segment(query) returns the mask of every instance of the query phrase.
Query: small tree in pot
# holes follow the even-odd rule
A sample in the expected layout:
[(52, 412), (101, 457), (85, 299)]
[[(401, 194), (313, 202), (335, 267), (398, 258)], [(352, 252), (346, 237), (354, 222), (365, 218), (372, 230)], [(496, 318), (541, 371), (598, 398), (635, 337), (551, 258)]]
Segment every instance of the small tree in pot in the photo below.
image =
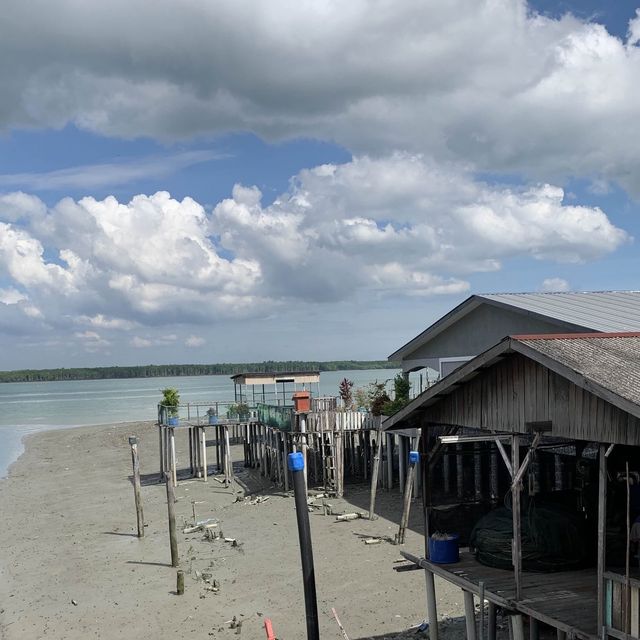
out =
[(166, 412), (167, 422), (168, 426), (177, 426), (179, 422), (178, 413), (178, 409), (180, 402), (180, 398), (178, 390), (174, 388), (166, 388), (162, 390), (163, 398), (161, 403)]

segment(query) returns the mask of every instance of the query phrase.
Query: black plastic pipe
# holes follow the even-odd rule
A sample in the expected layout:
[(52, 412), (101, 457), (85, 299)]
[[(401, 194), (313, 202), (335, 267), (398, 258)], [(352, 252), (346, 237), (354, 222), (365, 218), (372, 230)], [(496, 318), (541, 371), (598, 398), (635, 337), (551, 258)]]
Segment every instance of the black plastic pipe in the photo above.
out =
[(307, 636), (308, 640), (319, 640), (319, 629), (314, 565), (310, 529), (308, 506), (304, 476), (304, 458), (302, 452), (295, 452), (288, 455), (288, 468), (292, 472), (297, 520), (301, 555), (304, 591), (306, 615)]

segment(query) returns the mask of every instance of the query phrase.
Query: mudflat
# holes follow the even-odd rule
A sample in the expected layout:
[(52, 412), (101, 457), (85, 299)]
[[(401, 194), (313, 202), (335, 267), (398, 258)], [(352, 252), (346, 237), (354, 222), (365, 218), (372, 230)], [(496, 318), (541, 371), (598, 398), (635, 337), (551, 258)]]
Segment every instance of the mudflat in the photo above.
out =
[[(0, 635), (5, 640), (124, 638), (265, 639), (264, 620), (269, 617), (279, 640), (300, 640), (306, 637), (305, 614), (294, 500), (253, 470), (243, 468), (241, 446), (233, 447), (235, 482), (227, 489), (213, 478), (182, 480), (176, 489), (180, 567), (185, 573), (185, 594), (176, 595), (176, 569), (171, 567), (165, 485), (158, 482), (158, 437), (154, 423), (128, 423), (45, 432), (28, 437), (23, 455), (12, 466), (8, 477), (0, 482)], [(378, 519), (340, 522), (316, 508), (310, 514), (322, 639), (343, 638), (330, 611), (334, 606), (351, 640), (419, 638), (412, 627), (422, 621), (426, 611), (423, 571), (396, 572), (392, 569), (401, 558), (398, 547), (390, 543), (364, 544), (365, 537), (394, 537), (403, 500), (398, 491), (377, 493)], [(461, 591), (438, 578), (437, 583), (439, 614), (449, 620), (440, 635), (445, 638), (463, 638)], [(138, 539), (131, 473), (130, 434), (139, 437), (145, 536)], [(335, 512), (367, 511), (370, 491), (365, 485), (348, 487), (344, 500), (329, 499)], [(421, 554), (420, 509), (415, 507), (403, 548)], [(193, 523), (193, 509), (198, 521), (213, 519), (212, 534), (182, 533), (184, 526)], [(178, 441), (178, 463), (186, 464), (185, 442)]]

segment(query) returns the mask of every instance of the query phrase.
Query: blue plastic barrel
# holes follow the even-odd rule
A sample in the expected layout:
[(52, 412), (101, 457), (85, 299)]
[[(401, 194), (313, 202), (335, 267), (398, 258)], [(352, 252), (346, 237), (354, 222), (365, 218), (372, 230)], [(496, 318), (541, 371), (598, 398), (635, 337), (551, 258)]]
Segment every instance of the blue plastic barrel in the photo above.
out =
[(433, 562), (439, 564), (447, 564), (459, 562), (459, 534), (452, 534), (446, 539), (437, 539), (429, 538), (429, 559)]

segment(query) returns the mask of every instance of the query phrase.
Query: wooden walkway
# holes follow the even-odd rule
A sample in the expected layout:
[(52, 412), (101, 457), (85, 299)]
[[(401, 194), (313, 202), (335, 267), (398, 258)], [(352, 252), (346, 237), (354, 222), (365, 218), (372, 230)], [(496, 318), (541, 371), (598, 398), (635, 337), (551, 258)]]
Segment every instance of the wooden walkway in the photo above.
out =
[(448, 581), (459, 586), (466, 591), (479, 595), (479, 582), (484, 582), (485, 598), (499, 606), (519, 612), (566, 632), (568, 636), (588, 640), (598, 640), (597, 629), (597, 579), (595, 569), (590, 569), (552, 573), (537, 573), (523, 572), (522, 577), (523, 581), (522, 598), (519, 602), (514, 602), (515, 592), (513, 571), (504, 570), (488, 567), (479, 563), (469, 551), (461, 551), (459, 563), (445, 565), (437, 564), (404, 552), (403, 556)]

